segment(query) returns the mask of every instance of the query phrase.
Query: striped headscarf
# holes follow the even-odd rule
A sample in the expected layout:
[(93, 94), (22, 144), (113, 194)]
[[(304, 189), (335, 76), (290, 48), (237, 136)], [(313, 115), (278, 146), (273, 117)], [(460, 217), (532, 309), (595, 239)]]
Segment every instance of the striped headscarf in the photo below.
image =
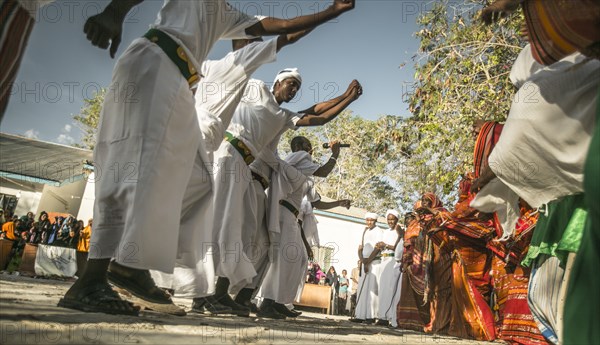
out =
[(523, 4), (524, 15), (534, 58), (541, 64), (550, 65), (579, 50), (585, 55), (593, 55), (596, 59), (600, 56), (597, 50), (600, 40), (600, 2), (596, 0), (525, 0)]

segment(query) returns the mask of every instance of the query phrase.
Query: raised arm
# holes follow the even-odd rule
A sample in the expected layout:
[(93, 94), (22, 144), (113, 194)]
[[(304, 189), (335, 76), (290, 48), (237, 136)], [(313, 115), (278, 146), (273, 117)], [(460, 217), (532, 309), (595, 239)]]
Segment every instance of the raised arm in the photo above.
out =
[(341, 102), (346, 98), (350, 96), (353, 88), (358, 86), (361, 84), (357, 80), (353, 80), (349, 85), (346, 91), (341, 95), (328, 101), (321, 102), (314, 105), (307, 109), (300, 111), (300, 113), (309, 113), (319, 115), (335, 106)]
[(517, 9), (518, 7), (524, 0), (496, 0), (496, 1), (487, 6), (482, 10), (481, 14), (481, 18), (484, 23), (488, 25), (499, 20), (500, 18), (505, 17)]
[(327, 177), (331, 172), (335, 166), (339, 155), (340, 149), (338, 141), (332, 141), (330, 144), (332, 155), (330, 159), (323, 165), (316, 170), (313, 174), (313, 176), (320, 177)]
[(340, 206), (349, 209), (351, 205), (351, 200), (345, 199), (341, 199), (343, 200), (339, 200), (330, 202), (325, 202), (320, 200), (315, 202), (312, 202), (311, 205), (315, 208), (323, 210), (325, 210)]
[(322, 102), (311, 107), (304, 111), (305, 115), (296, 123), (296, 126), (316, 126), (323, 125), (334, 119), (336, 117), (353, 102), (362, 95), (362, 86), (357, 81), (353, 81), (350, 85), (352, 86), (349, 93), (344, 98), (344, 95), (339, 96), (343, 98), (335, 104), (334, 99), (327, 102)]
[(128, 12), (135, 6), (145, 0), (112, 0), (103, 12), (88, 18), (84, 26), (84, 33), (86, 33), (88, 39), (93, 45), (103, 49), (108, 48), (110, 42), (110, 55), (113, 59), (121, 41), (122, 29), (124, 20)]
[(284, 34), (280, 35), (277, 39), (277, 46), (276, 48), (278, 52), (284, 47), (291, 44), (295, 43), (303, 37), (309, 33), (315, 28), (311, 28), (309, 29), (303, 30), (289, 34)]
[(334, 0), (333, 4), (323, 11), (313, 14), (306, 15), (288, 19), (284, 19), (269, 17), (266, 18), (249, 27), (245, 30), (248, 35), (254, 36), (275, 35), (291, 33), (315, 27), (337, 17), (341, 14), (354, 8), (355, 4), (355, 0)]

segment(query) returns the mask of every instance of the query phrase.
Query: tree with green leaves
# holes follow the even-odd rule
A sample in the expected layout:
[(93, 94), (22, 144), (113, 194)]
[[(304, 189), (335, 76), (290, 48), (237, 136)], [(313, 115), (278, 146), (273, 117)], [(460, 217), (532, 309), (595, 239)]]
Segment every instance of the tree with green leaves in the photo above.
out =
[(290, 151), (290, 142), (293, 137), (299, 135), (306, 136), (313, 144), (315, 159), (328, 156), (326, 150), (322, 148), (322, 143), (336, 140), (351, 144), (351, 148), (343, 148), (334, 171), (325, 180), (317, 179), (317, 189), (322, 196), (338, 200), (347, 198), (353, 200), (353, 205), (383, 214), (387, 208), (397, 208), (402, 197), (401, 186), (403, 175), (403, 165), (406, 155), (402, 152), (403, 146), (392, 136), (400, 133), (399, 129), (403, 122), (402, 118), (393, 116), (383, 116), (374, 121), (353, 115), (350, 111), (346, 111), (325, 126), (308, 128), (297, 131), (287, 131), (282, 137), (278, 149), (281, 157), (285, 157)]
[(81, 109), (79, 114), (75, 115), (74, 119), (77, 125), (84, 133), (81, 144), (75, 144), (75, 146), (88, 149), (93, 150), (96, 142), (96, 135), (99, 123), (100, 113), (107, 90), (103, 87), (99, 92), (95, 92), (92, 98), (88, 98), (84, 99), (84, 105)]
[(415, 171), (409, 184), (402, 185), (408, 194), (417, 194), (428, 191), (434, 192), (450, 204), (456, 195), (457, 183), (463, 174), (473, 169), (472, 162), (474, 139), (472, 132), (473, 123), (478, 120), (503, 121), (508, 114), (515, 90), (508, 77), (513, 63), (524, 44), (519, 34), (519, 28), (523, 22), (522, 16), (514, 15), (492, 26), (485, 26), (480, 22), (479, 17), (482, 1), (466, 0), (460, 3), (438, 0), (416, 20), (421, 29), (414, 34), (420, 41), (419, 51), (415, 56), (415, 80), (408, 98), (411, 117), (406, 121), (404, 134), (397, 137), (410, 149), (410, 157), (406, 162), (409, 171)]

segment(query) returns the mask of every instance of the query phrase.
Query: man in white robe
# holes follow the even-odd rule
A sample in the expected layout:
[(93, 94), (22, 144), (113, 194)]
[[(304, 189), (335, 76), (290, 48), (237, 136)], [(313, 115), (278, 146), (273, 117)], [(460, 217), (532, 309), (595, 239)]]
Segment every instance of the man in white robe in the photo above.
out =
[[(329, 175), (335, 166), (339, 152), (339, 143), (334, 141), (330, 144), (332, 152), (331, 158), (322, 167), (312, 161), (312, 146), (309, 140), (304, 137), (294, 137), (291, 143), (292, 153), (286, 157), (285, 163), (290, 164), (283, 169), (289, 170), (284, 174), (274, 173), (272, 182), (280, 184), (282, 188), (273, 187), (269, 192), (270, 201), (269, 233), (271, 240), (272, 257), (266, 274), (258, 294), (263, 300), (256, 316), (277, 319), (287, 317), (296, 317), (301, 314), (294, 310), (290, 310), (285, 306), (293, 302), (302, 283), (305, 279), (310, 249), (303, 239), (302, 230), (298, 222), (299, 209), (305, 195), (315, 208), (327, 209), (339, 206), (350, 208), (350, 200), (342, 200), (331, 202), (322, 202), (316, 192), (310, 179), (312, 176), (325, 177)], [(285, 184), (290, 178), (294, 178), (294, 172), (300, 178), (305, 176), (304, 183), (286, 188)]]
[[(282, 48), (297, 41), (311, 30), (304, 30), (297, 33), (281, 35), (264, 43), (261, 38), (237, 40), (232, 40), (233, 50), (220, 60), (207, 60), (202, 65), (202, 73), (204, 77), (200, 83), (195, 94), (196, 110), (208, 159), (204, 161), (209, 171), (213, 170), (213, 153), (223, 141), (223, 136), (251, 76), (260, 66), (275, 61), (277, 52)], [(204, 231), (195, 240), (196, 246), (202, 249), (201, 257), (195, 267), (176, 266), (173, 275), (156, 271), (150, 272), (159, 287), (172, 289), (177, 297), (195, 298), (208, 296), (214, 294), (214, 263), (208, 244), (213, 240), (210, 231)], [(191, 204), (182, 212), (195, 219), (189, 222), (202, 223), (205, 228), (211, 228), (213, 211), (212, 206), (212, 194), (207, 194), (208, 198), (199, 199), (196, 203)], [(215, 314), (232, 312), (230, 308), (213, 301), (205, 306), (210, 312)], [(213, 178), (204, 174), (193, 180), (199, 184), (206, 185), (206, 181)], [(243, 226), (251, 226), (247, 220)], [(207, 169), (198, 169), (200, 173)]]
[[(256, 206), (256, 199), (246, 198), (246, 194), (253, 178), (253, 172), (249, 166), (258, 157), (274, 169), (279, 171), (280, 161), (276, 155), (275, 149), (280, 137), (286, 130), (304, 126), (323, 125), (332, 120), (342, 111), (362, 94), (362, 88), (356, 80), (352, 81), (345, 93), (330, 101), (318, 103), (301, 113), (297, 113), (281, 107), (282, 103), (291, 101), (299, 89), (302, 79), (297, 69), (292, 68), (279, 71), (271, 90), (261, 81), (253, 79), (249, 81), (243, 98), (237, 108), (226, 133), (226, 142), (215, 152), (214, 191), (214, 208), (216, 213), (214, 218), (212, 243), (217, 245), (212, 253), (216, 266), (217, 283), (214, 296), (206, 296), (210, 301), (217, 300), (221, 303), (234, 309), (235, 314), (242, 316), (250, 314), (248, 308), (238, 304), (228, 295), (230, 285), (237, 288), (250, 284), (257, 273), (255, 268), (244, 249), (250, 243), (244, 243), (244, 231), (254, 231), (250, 229), (244, 230), (244, 218), (237, 216), (222, 217), (223, 214), (230, 215), (243, 212), (244, 208)], [(194, 304), (199, 305), (204, 302), (200, 299), (195, 299)], [(252, 203), (247, 206), (244, 201)]]
[[(85, 271), (59, 302), (60, 306), (91, 312), (137, 315), (139, 310), (123, 300), (112, 290), (107, 281), (110, 260), (115, 258), (110, 269), (111, 281), (141, 299), (157, 305), (173, 305), (170, 297), (157, 287), (150, 276), (149, 269), (172, 273), (176, 263), (193, 268), (201, 256), (195, 240), (203, 229), (201, 223), (191, 222), (195, 218), (181, 212), (210, 194), (210, 179), (205, 179), (207, 172), (204, 164), (207, 159), (190, 88), (200, 79), (199, 70), (213, 44), (221, 38), (244, 38), (304, 30), (329, 20), (353, 8), (354, 3), (335, 0), (334, 4), (320, 13), (289, 19), (283, 19), (248, 16), (234, 9), (223, 0), (187, 1), (166, 0), (153, 27), (142, 38), (136, 39), (119, 59), (114, 69), (112, 84), (103, 105), (94, 157), (96, 171), (95, 230), (91, 239), (89, 260)], [(105, 49), (112, 40), (111, 53), (115, 52), (120, 40), (123, 20), (130, 9), (142, 1), (121, 1), (113, 0), (102, 13), (89, 18), (85, 25), (85, 30), (93, 44)]]
[[(388, 210), (386, 213), (386, 218), (389, 228), (385, 233), (384, 242), (385, 249), (381, 254), (383, 267), (380, 279), (378, 320), (377, 325), (397, 327), (396, 314), (396, 307), (400, 299), (401, 275), (399, 264), (402, 258), (403, 248), (403, 231), (399, 223), (399, 213), (395, 210)], [(393, 256), (389, 256), (392, 249), (394, 252)]]

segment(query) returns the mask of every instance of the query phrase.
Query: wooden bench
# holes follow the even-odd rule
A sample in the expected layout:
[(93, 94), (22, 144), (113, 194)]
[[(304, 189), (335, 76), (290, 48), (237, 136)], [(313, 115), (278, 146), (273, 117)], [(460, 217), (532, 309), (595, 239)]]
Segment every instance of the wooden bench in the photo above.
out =
[(24, 249), (22, 257), (21, 262), (18, 269), (21, 273), (25, 273), (27, 275), (35, 275), (35, 263), (37, 252), (38, 246), (34, 244), (27, 243)]
[(5, 239), (1, 239), (0, 242), (0, 270), (1, 270), (5, 269), (8, 263), (10, 258), (10, 254), (12, 247), (14, 243), (13, 241)]
[(330, 314), (332, 287), (327, 285), (305, 284), (301, 296), (300, 301), (294, 304), (301, 306), (321, 308), (322, 309), (326, 309), (326, 313)]

